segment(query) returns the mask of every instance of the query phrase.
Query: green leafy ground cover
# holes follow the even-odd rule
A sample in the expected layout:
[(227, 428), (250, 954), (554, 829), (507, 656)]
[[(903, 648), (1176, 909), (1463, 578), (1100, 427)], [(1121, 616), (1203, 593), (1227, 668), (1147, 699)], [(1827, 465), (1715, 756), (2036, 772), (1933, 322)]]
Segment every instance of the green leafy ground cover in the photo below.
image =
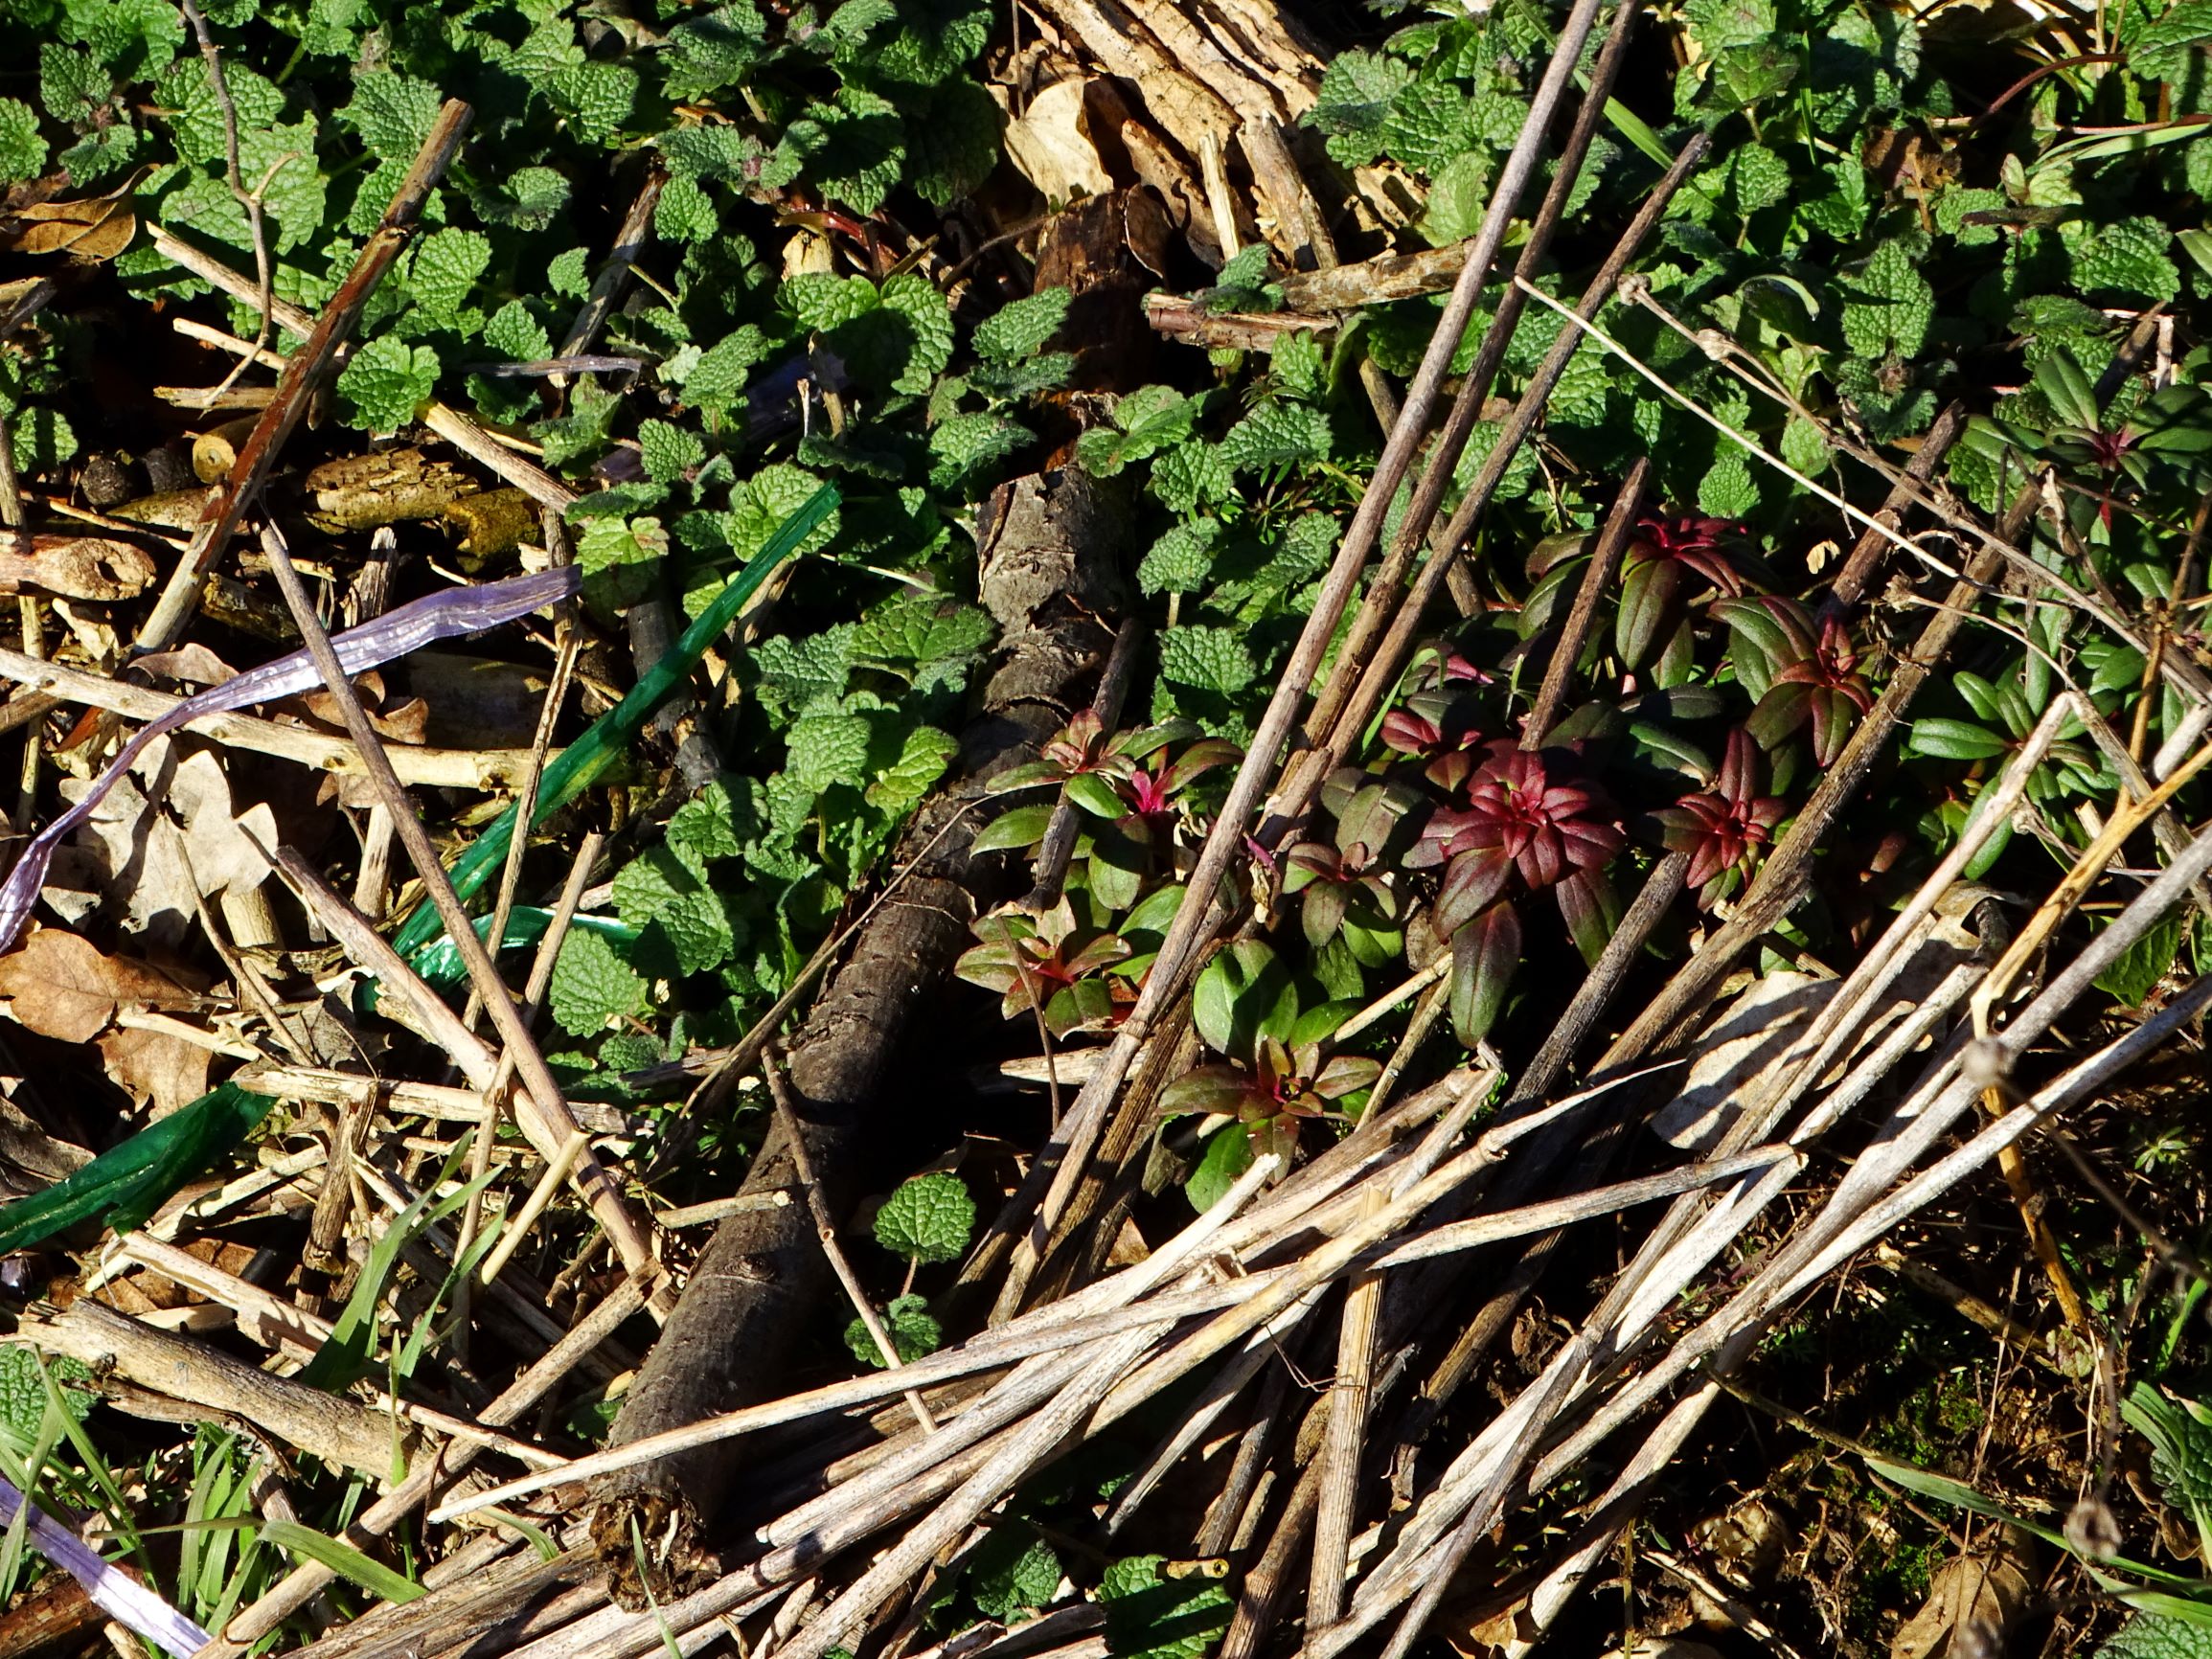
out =
[[(1004, 24), (988, 7), (866, 0), (786, 8), (228, 0), (206, 9), (236, 110), (239, 173), (266, 208), (275, 293), (312, 313), (331, 299), (446, 98), (468, 101), (474, 125), (409, 251), (371, 300), (320, 443), (339, 454), (409, 431), (434, 398), (531, 444), (583, 495), (567, 518), (595, 628), (656, 595), (695, 617), (823, 483), (839, 490), (765, 636), (727, 655), (741, 698), (716, 718), (726, 776), (673, 794), (654, 756), (617, 780), (638, 807), (600, 920), (568, 940), (548, 993), (564, 1082), (666, 1124), (676, 1114), (635, 1078), (747, 1031), (871, 882), (904, 819), (946, 771), (994, 631), (975, 601), (973, 509), (994, 484), (1052, 460), (1128, 486), (1140, 507), (1131, 567), (1158, 642), (1123, 731), (1076, 717), (1037, 765), (1009, 776), (984, 848), (1026, 853), (1063, 784), (1084, 823), (1065, 902), (1041, 917), (987, 917), (960, 970), (1027, 1036), (1087, 1041), (1125, 1013), (1182, 896), (1193, 850), (1252, 733), (1381, 445), (1358, 366), (1403, 380), (1429, 339), (1441, 295), (1380, 304), (1262, 353), (1170, 349), (1153, 381), (1069, 391), (1079, 351), (1064, 289), (1021, 290), (1020, 268), (959, 282), (935, 232), (1008, 177), (989, 79)], [(1765, 966), (1840, 965), (1961, 831), (1983, 787), (2069, 687), (2140, 761), (2188, 737), (2164, 664), (2198, 660), (2212, 375), (2202, 327), (2212, 284), (2212, 8), (2188, 0), (2053, 22), (1921, 19), (1883, 5), (1693, 0), (1646, 23), (1636, 73), (1575, 188), (1546, 290), (1566, 301), (1694, 130), (1717, 140), (1634, 265), (1647, 304), (1617, 298), (1573, 358), (1536, 443), (1515, 457), (1471, 555), (1483, 603), (1436, 629), (1314, 822), (1254, 870), (1273, 923), (1213, 960), (1195, 991), (1203, 1059), (1162, 1102), (1181, 1187), (1201, 1209), (1262, 1151), (1312, 1153), (1357, 1115), (1402, 1020), (1334, 1040), (1349, 1014), (1448, 952), (1449, 1052), (1490, 1040), (1519, 1061), (1664, 851), (1689, 854), (1691, 889), (1655, 936), (1653, 969), (1687, 955), (1833, 763), (1942, 585), (1896, 553), (1899, 585), (1858, 612), (1822, 604), (1851, 531), (1826, 500), (1713, 424), (1862, 505), (1955, 398), (1973, 419), (1938, 475), (1977, 523), (2048, 479), (2023, 540), (2043, 577), (2014, 573), (1914, 709), (1907, 745), (1825, 847), (1815, 894), (1766, 942)], [(0, 0), (0, 181), (64, 200), (121, 191), (132, 211), (250, 273), (256, 257), (206, 64), (162, 0)], [(1474, 232), (1561, 19), (1531, 0), (1484, 11), (1390, 9), (1351, 18), (1303, 128), (1323, 194), (1345, 201), (1359, 169), (1394, 171), (1421, 204), (1398, 243), (1446, 245)], [(1093, 1572), (1015, 1525), (962, 1591), (985, 1617), (1049, 1602), (1064, 1571), (1097, 1587), (1116, 1652), (1202, 1651), (1225, 1593), (1137, 1557)], [(82, 460), (122, 441), (84, 389), (103, 340), (88, 310), (61, 303), (0, 356), (0, 404), (27, 484), (59, 490)], [(2112, 749), (2074, 721), (1970, 875), (2040, 894), (2088, 842), (2123, 789)], [(976, 1204), (957, 1176), (901, 1184), (875, 1219), (888, 1329), (908, 1358), (945, 1337), (926, 1290), (968, 1242)], [(636, 300), (616, 309), (593, 349), (636, 359), (632, 379), (579, 378), (563, 398), (491, 369), (553, 356), (647, 164), (666, 169)], [(1654, 489), (1545, 750), (1520, 752), (1521, 721), (1621, 477), (1648, 457)], [(258, 320), (140, 239), (100, 275), (102, 305), (186, 310), (253, 338)], [(208, 1617), (262, 1583), (272, 1551), (220, 1543), (159, 1566), (187, 1610)], [(2200, 920), (2160, 930), (2102, 983), (2118, 1007), (2141, 1006), (2212, 947)], [(1211, 313), (1266, 312), (1284, 303), (1281, 263), (1254, 245), (1217, 272), (1180, 271)], [(207, 1436), (189, 1478), (195, 1512), (243, 1513), (239, 1444)], [(1495, 391), (1516, 397), (1563, 324), (1540, 305), (1515, 330)], [(762, 1125), (741, 1112), (696, 1128), (734, 1170)], [(23, 1453), (61, 1433), (34, 1398), (10, 1420)], [(1455, 492), (1498, 439), (1494, 418), (1475, 427)], [(1922, 542), (1950, 569), (1974, 550), (1966, 531)], [(2160, 1360), (2178, 1383), (2204, 1355), (2194, 1335)], [(787, 421), (798, 379), (833, 390)], [(1457, 369), (1503, 296), (1490, 287)], [(2147, 1618), (2114, 1650), (2154, 1652)], [(97, 1458), (67, 1476), (90, 1501)]]

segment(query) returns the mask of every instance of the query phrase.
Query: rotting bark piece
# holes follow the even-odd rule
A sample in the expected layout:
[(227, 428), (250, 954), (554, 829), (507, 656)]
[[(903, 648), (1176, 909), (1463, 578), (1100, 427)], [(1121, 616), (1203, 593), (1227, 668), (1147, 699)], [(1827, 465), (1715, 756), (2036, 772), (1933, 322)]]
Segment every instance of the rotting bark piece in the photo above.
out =
[(1106, 4), (1041, 0), (1030, 10), (1086, 52), (1109, 73), (1131, 83), (1152, 118), (1195, 157), (1200, 137), (1211, 136), (1226, 149), (1241, 121), (1296, 122), (1311, 107), (1318, 91), (1324, 64), (1314, 48), (1278, 9), (1265, 0), (1129, 0)]
[(0, 550), (0, 594), (40, 593), (109, 603), (133, 597), (150, 584), (156, 573), (150, 557), (130, 543), (96, 536), (48, 534), (30, 535), (28, 553)]
[[(1120, 489), (1071, 469), (1004, 485), (984, 504), (980, 595), (1001, 626), (1001, 656), (962, 741), (960, 781), (934, 793), (915, 814), (892, 861), (906, 873), (899, 899), (865, 924), (788, 1052), (796, 1117), (822, 1193), (834, 1214), (849, 1208), (855, 1150), (870, 1125), (890, 1104), (892, 1068), (908, 1031), (970, 939), (969, 921), (992, 900), (1012, 897), (1022, 872), (970, 852), (990, 775), (1032, 759), (1081, 702), (1083, 684), (1102, 670), (1112, 645), (1111, 620), (1130, 600), (1119, 555), (1129, 535), (1129, 509)], [(829, 1268), (804, 1205), (747, 1209), (722, 1221), (616, 1421), (609, 1443), (618, 1446), (763, 1398), (774, 1388), (779, 1361), (832, 1296)], [(651, 1554), (652, 1593), (664, 1600), (705, 1584), (719, 1570), (704, 1536), (743, 1456), (741, 1442), (724, 1441), (621, 1472), (597, 1487), (591, 1530), (618, 1602), (633, 1609), (646, 1605), (635, 1539)], [(771, 1129), (741, 1190), (745, 1196), (796, 1188), (798, 1176), (782, 1128)]]
[(1126, 391), (1148, 381), (1158, 343), (1145, 323), (1139, 301), (1165, 264), (1171, 222), (1167, 212), (1149, 189), (1141, 186), (1077, 202), (1049, 221), (1039, 241), (1035, 277), (1036, 290), (1062, 287), (1072, 296), (1061, 336), (1072, 343), (1076, 361), (1071, 384), (1083, 391)]
[(402, 521), (439, 517), (461, 499), (479, 491), (479, 484), (447, 462), (431, 460), (419, 448), (409, 447), (336, 459), (312, 468), (302, 482), (310, 506), (309, 524), (326, 531), (371, 529)]

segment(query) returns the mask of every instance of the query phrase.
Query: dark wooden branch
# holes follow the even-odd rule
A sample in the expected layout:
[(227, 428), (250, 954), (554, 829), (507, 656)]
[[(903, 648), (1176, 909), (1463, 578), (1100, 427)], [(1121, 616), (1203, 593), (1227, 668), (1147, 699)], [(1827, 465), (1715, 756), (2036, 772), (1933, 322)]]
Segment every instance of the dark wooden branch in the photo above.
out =
[[(1898, 482), (1874, 518), (1893, 533), (1899, 529), (1904, 511), (1932, 476), (1967, 422), (1964, 404), (1955, 401), (1944, 409), (1924, 438), (1904, 469), (1905, 479)], [(1819, 621), (1842, 620), (1861, 602), (1884, 556), (1894, 544), (1882, 532), (1868, 525), (1863, 531), (1836, 576), (1819, 609)]]
[[(1007, 861), (970, 852), (987, 814), (971, 810), (992, 773), (1033, 759), (1074, 709), (1073, 688), (1101, 671), (1113, 637), (1104, 622), (1129, 602), (1119, 560), (1129, 535), (1128, 506), (1119, 489), (1073, 470), (1005, 485), (986, 507), (980, 594), (1001, 625), (1002, 658), (963, 738), (960, 777), (926, 800), (905, 830), (892, 862), (905, 868), (898, 899), (858, 928), (850, 951), (788, 1051), (793, 1111), (818, 1190), (832, 1215), (848, 1210), (869, 1130), (908, 1100), (895, 1068), (906, 1038), (949, 978), (952, 961), (972, 940), (969, 923), (1009, 885)], [(835, 1297), (810, 1209), (791, 1204), (742, 1211), (721, 1222), (618, 1418), (608, 1443), (619, 1445), (765, 1398), (779, 1385), (783, 1357)], [(623, 1471), (596, 1488), (592, 1530), (617, 1599), (632, 1608), (645, 1605), (632, 1534), (648, 1539), (652, 1593), (664, 1601), (712, 1579), (719, 1569), (706, 1534), (748, 1450), (741, 1441), (723, 1441)], [(794, 1146), (780, 1123), (771, 1128), (740, 1191), (748, 1195), (800, 1186)]]

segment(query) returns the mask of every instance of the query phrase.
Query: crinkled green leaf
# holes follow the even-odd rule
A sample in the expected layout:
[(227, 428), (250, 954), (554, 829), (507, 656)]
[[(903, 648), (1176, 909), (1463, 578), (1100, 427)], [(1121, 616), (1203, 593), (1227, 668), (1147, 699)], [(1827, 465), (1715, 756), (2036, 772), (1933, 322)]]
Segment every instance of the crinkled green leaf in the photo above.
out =
[(989, 614), (979, 608), (908, 590), (875, 607), (857, 625), (850, 637), (853, 657), (890, 663), (926, 665), (949, 659), (970, 660), (989, 644), (994, 632)]
[(1177, 683), (1219, 693), (1233, 694), (1250, 687), (1259, 673), (1245, 635), (1240, 629), (1193, 624), (1163, 630), (1160, 640), (1160, 672), (1165, 678)]
[(934, 380), (949, 362), (953, 344), (953, 327), (949, 304), (934, 284), (917, 271), (895, 273), (881, 285), (880, 306), (905, 318), (914, 333), (904, 368), (892, 382), (893, 389), (916, 395), (925, 394)]
[(673, 102), (696, 102), (742, 79), (762, 58), (768, 48), (766, 22), (751, 0), (737, 0), (689, 16), (668, 31), (666, 41), (664, 94)]
[(988, 178), (999, 154), (1002, 115), (986, 89), (966, 77), (943, 80), (926, 95), (925, 107), (906, 112), (905, 135), (907, 149), (907, 184), (931, 206), (943, 207), (974, 190)]
[(696, 242), (707, 239), (719, 229), (719, 215), (715, 203), (695, 176), (680, 172), (670, 176), (654, 208), (654, 234), (671, 242)]
[(967, 1248), (976, 1216), (974, 1200), (960, 1178), (946, 1172), (934, 1172), (907, 1181), (895, 1191), (878, 1212), (874, 1225), (876, 1239), (888, 1250), (924, 1263), (950, 1261)]
[(1170, 511), (1188, 515), (1205, 505), (1228, 499), (1234, 489), (1233, 474), (1218, 444), (1198, 441), (1178, 443), (1157, 458), (1152, 466), (1149, 482), (1151, 489)]
[(876, 49), (869, 65), (879, 76), (922, 85), (936, 85), (958, 73), (982, 51), (989, 36), (992, 9), (969, 0), (901, 0), (895, 11), (900, 27), (887, 40), (879, 32), (872, 33), (867, 43)]
[(867, 782), (867, 755), (871, 734), (867, 720), (856, 716), (841, 715), (806, 716), (794, 722), (787, 736), (788, 766), (792, 776), (813, 794), (838, 782), (860, 787)]
[(1759, 490), (1745, 453), (1732, 444), (1725, 446), (1699, 484), (1698, 504), (1699, 512), (1723, 519), (1743, 519), (1759, 507)]
[(1014, 452), (1031, 434), (1017, 422), (994, 413), (971, 412), (951, 416), (932, 429), (928, 443), (932, 458), (931, 484), (967, 500), (978, 495), (995, 464)]
[(2120, 1630), (2097, 1648), (2093, 1659), (2212, 1659), (2212, 1627), (2193, 1619), (2147, 1611), (2133, 1614)]
[(648, 477), (658, 483), (674, 483), (707, 459), (705, 441), (696, 433), (665, 420), (650, 420), (641, 422), (638, 435), (641, 456)]
[(751, 370), (767, 354), (767, 344), (759, 327), (745, 323), (706, 350), (692, 366), (682, 381), (685, 399), (718, 420), (742, 399)]
[(647, 984), (617, 953), (612, 944), (596, 931), (572, 930), (563, 943), (548, 986), (549, 1006), (556, 1023), (573, 1035), (589, 1035), (624, 1019), (642, 1016), (650, 1011)]
[(338, 114), (341, 122), (350, 126), (370, 153), (410, 162), (430, 134), (443, 101), (440, 89), (429, 81), (380, 68), (355, 78), (352, 99)]
[(857, 626), (848, 623), (797, 641), (782, 636), (770, 638), (753, 650), (753, 663), (759, 676), (758, 694), (773, 709), (803, 713), (827, 707), (833, 710), (843, 695), (853, 662), (853, 639)]
[[(897, 1297), (881, 1311), (881, 1320), (901, 1363), (910, 1364), (939, 1350), (943, 1345), (942, 1327), (927, 1310), (926, 1298), (910, 1294)], [(882, 1354), (866, 1324), (856, 1317), (846, 1327), (845, 1343), (856, 1359), (878, 1370), (886, 1368)]]
[(1221, 458), (1234, 469), (1240, 470), (1325, 458), (1330, 450), (1332, 438), (1329, 418), (1321, 411), (1303, 404), (1280, 401), (1260, 406), (1233, 426), (1220, 442)]
[(1208, 520), (1175, 526), (1160, 537), (1139, 564), (1138, 577), (1141, 590), (1149, 596), (1163, 592), (1189, 593), (1199, 591), (1212, 571), (1213, 548), (1220, 533), (1220, 523)]
[(564, 111), (579, 141), (591, 146), (604, 146), (617, 137), (633, 111), (639, 85), (638, 74), (625, 65), (587, 59), (561, 69), (552, 80), (548, 89), (554, 102)]
[(1479, 141), (1472, 123), (1471, 100), (1455, 85), (1447, 81), (1418, 80), (1402, 88), (1392, 101), (1382, 124), (1380, 135), (1383, 148), (1397, 161), (1420, 173), (1435, 173), (1456, 157), (1474, 148)]
[(519, 300), (511, 300), (492, 315), (486, 325), (483, 336), (485, 346), (503, 359), (515, 362), (536, 362), (551, 356), (552, 343), (545, 325)]
[[(1171, 1578), (1163, 1576), (1164, 1557), (1147, 1556), (1119, 1560), (1105, 1570), (1098, 1596), (1106, 1607), (1107, 1650), (1116, 1659), (1197, 1659), (1217, 1643), (1228, 1623), (1233, 1599), (1224, 1585), (1205, 1577)], [(1242, 1125), (1222, 1131), (1245, 1138)]]
[(1003, 307), (977, 325), (971, 339), (978, 355), (1000, 362), (1012, 362), (1040, 350), (1057, 333), (1064, 322), (1072, 297), (1065, 287), (1048, 287)]
[(2087, 231), (2071, 246), (2072, 276), (2079, 286), (2092, 296), (2140, 303), (2165, 303), (2176, 299), (2180, 289), (2179, 272), (2169, 254), (2174, 238), (2168, 227), (2154, 217), (2131, 217)]
[(446, 228), (432, 233), (418, 242), (408, 262), (405, 294), (435, 322), (451, 322), (490, 261), (491, 250), (489, 239), (479, 232)]
[(1841, 328), (1850, 351), (1863, 358), (1880, 358), (1892, 352), (1903, 358), (1919, 352), (1934, 314), (1934, 292), (1902, 241), (1888, 240), (1880, 246), (1858, 280), (1850, 284), (1851, 295), (1842, 307)]
[[(40, 1373), (38, 1352), (24, 1343), (0, 1344), (0, 1432), (24, 1450), (35, 1444), (50, 1403), (46, 1383)], [(88, 1382), (91, 1373), (81, 1362), (63, 1356), (54, 1356), (45, 1361), (50, 1373), (61, 1384), (63, 1404), (80, 1421), (98, 1401), (98, 1395), (67, 1384)]]
[(965, 1581), (978, 1610), (990, 1618), (1009, 1622), (1021, 1612), (1043, 1608), (1051, 1602), (1064, 1574), (1058, 1555), (1044, 1540), (1026, 1528), (1015, 1525), (995, 1525), (970, 1559)]
[(2181, 81), (2205, 47), (2212, 44), (2212, 0), (2181, 0), (2136, 32), (2129, 49), (2129, 67), (2139, 75), (2155, 80)]
[(900, 758), (867, 785), (863, 795), (870, 804), (892, 815), (901, 815), (915, 806), (945, 772), (959, 748), (958, 739), (931, 726), (917, 726), (905, 734)]
[(696, 875), (700, 875), (711, 862), (739, 855), (745, 842), (759, 831), (760, 824), (749, 798), (741, 799), (731, 780), (719, 779), (703, 786), (696, 796), (677, 810), (668, 825), (667, 845)]
[(1412, 73), (1399, 58), (1357, 49), (1338, 54), (1329, 64), (1313, 105), (1305, 118), (1308, 125), (1327, 135), (1329, 155), (1344, 166), (1355, 167), (1372, 162), (1381, 149), (1384, 127), (1396, 99), (1412, 81)]
[(371, 341), (356, 351), (334, 383), (349, 424), (371, 432), (389, 433), (414, 419), (417, 412), (433, 395), (440, 369), (438, 354), (429, 346), (408, 344), (388, 334)]
[[(46, 40), (39, 50), (39, 98), (48, 117), (74, 127), (85, 126), (106, 107), (116, 87), (112, 73), (84, 49)], [(194, 58), (192, 65), (202, 70), (201, 80), (205, 81), (204, 65)], [(276, 112), (273, 108), (262, 119), (273, 119)], [(185, 148), (180, 138), (179, 153)], [(188, 155), (184, 159), (205, 159)]]

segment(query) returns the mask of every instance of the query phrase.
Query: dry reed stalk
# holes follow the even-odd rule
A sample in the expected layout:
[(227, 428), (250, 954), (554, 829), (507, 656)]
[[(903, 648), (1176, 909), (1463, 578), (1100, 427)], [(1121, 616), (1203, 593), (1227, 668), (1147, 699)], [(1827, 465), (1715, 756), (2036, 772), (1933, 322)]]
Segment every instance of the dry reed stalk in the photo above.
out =
[[(1471, 320), (1490, 266), (1479, 239), (1465, 263), (1336, 555), (1313, 596), (1311, 608), (1227, 796), (1217, 811), (1179, 906), (1136, 1003), (1117, 1033), (1100, 1071), (1087, 1082), (1037, 1162), (1037, 1173), (1048, 1183), (1038, 1194), (1037, 1178), (1026, 1184), (993, 1232), (1016, 1236), (1011, 1261), (992, 1316), (994, 1324), (1013, 1317), (1106, 1122), (1108, 1108), (1151, 1029), (1180, 989), (1182, 980), (1217, 923), (1214, 896), (1243, 849), (1243, 837), (1259, 807), (1353, 591), (1380, 537), (1385, 513), (1427, 427), (1454, 352)], [(1496, 185), (1492, 215), (1501, 220), (1532, 174), (1543, 136), (1599, 10), (1599, 0), (1576, 0)]]
[[(616, 1329), (644, 1307), (645, 1297), (635, 1280), (626, 1280), (582, 1321), (520, 1375), (478, 1415), (480, 1422), (499, 1426), (516, 1421), (575, 1371), (582, 1359), (614, 1333)], [(199, 1659), (235, 1659), (323, 1590), (337, 1576), (332, 1569), (309, 1561), (300, 1565), (231, 1620), (220, 1634), (221, 1642)], [(479, 1452), (466, 1445), (434, 1466), (411, 1470), (407, 1479), (362, 1513), (348, 1531), (344, 1539), (358, 1549), (386, 1533), (467, 1470)]]
[[(189, 721), (183, 729), (222, 744), (290, 761), (316, 770), (362, 776), (368, 767), (352, 739), (235, 713), (220, 713)], [(185, 699), (66, 667), (13, 649), (0, 648), (0, 677), (21, 684), (32, 693), (143, 719), (152, 719), (173, 709)], [(405, 783), (426, 786), (492, 789), (517, 782), (531, 762), (530, 751), (517, 749), (455, 750), (420, 745), (400, 745), (391, 752), (394, 765)]]
[[(1435, 442), (1387, 556), (1380, 564), (1338, 652), (1339, 669), (1322, 689), (1305, 725), (1309, 741), (1321, 741), (1335, 727), (1356, 684), (1354, 666), (1368, 662), (1403, 596), (1403, 586), (1455, 475), (1464, 447), (1480, 416), (1526, 304), (1519, 287), (1509, 283)], [(1621, 0), (1543, 199), (1531, 221), (1514, 270), (1516, 278), (1532, 278), (1541, 271), (1621, 70), (1638, 11), (1637, 0)], [(1494, 262), (1525, 182), (1500, 178), (1468, 254), (1471, 262), (1479, 261), (1486, 275)], [(1582, 39), (1562, 40), (1558, 54), (1580, 54)], [(1436, 541), (1435, 553), (1447, 555), (1453, 540), (1448, 531)]]
[[(479, 1090), (490, 1089), (500, 1062), (352, 906), (324, 881), (317, 871), (289, 848), (276, 849), (276, 863), (308, 906), (359, 965), (379, 979), (387, 993), (403, 999)], [(513, 1093), (516, 1122), (542, 1158), (557, 1159), (580, 1128), (548, 1072), (540, 1079), (528, 1079)], [(581, 1153), (576, 1164), (588, 1203), (618, 1243), (627, 1234), (642, 1266), (652, 1261), (644, 1225), (637, 1222), (620, 1190), (589, 1150)], [(459, 932), (483, 950), (482, 942), (464, 916)], [(502, 987), (497, 999), (512, 1016), (516, 1013), (512, 999)], [(427, 863), (445, 875), (433, 849), (426, 849)]]

